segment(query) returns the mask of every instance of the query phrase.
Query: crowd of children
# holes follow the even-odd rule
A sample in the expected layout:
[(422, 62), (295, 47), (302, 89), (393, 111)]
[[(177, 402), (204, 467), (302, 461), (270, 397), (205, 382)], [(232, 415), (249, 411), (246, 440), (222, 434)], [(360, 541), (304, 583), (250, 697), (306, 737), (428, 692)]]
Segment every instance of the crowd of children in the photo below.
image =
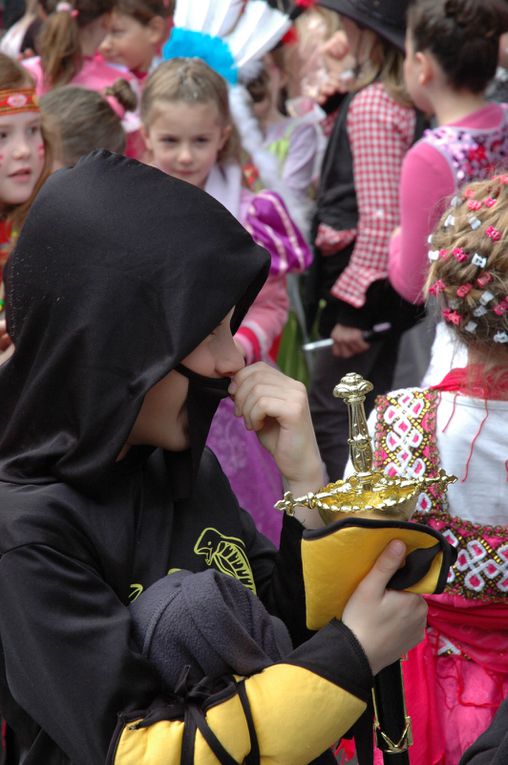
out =
[[(403, 654), (408, 711), (413, 721), (412, 765), (499, 765), (506, 750), (508, 607), (508, 449), (503, 426), (508, 404), (508, 107), (503, 101), (508, 5), (502, 0), (43, 0), (28, 3), (0, 41), (0, 765), (157, 765), (205, 763), (380, 763), (382, 755), (357, 739), (357, 751), (340, 741), (348, 734), (367, 736), (373, 678)], [(347, 409), (332, 397), (333, 388), (347, 372), (357, 372), (374, 385), (366, 403), (377, 468), (393, 478), (436, 477), (442, 468), (459, 480), (446, 491), (427, 490), (419, 495), (415, 520), (456, 552), (456, 563), (416, 594), (389, 588), (409, 552), (394, 531), (367, 577), (358, 580), (342, 613), (315, 633), (307, 628), (309, 602), (320, 599), (302, 562), (303, 543), (340, 533), (340, 526), (325, 529), (318, 511), (300, 506), (292, 518), (273, 509), (286, 490), (300, 498), (352, 472)], [(394, 390), (402, 338), (426, 313), (439, 317), (426, 343), (433, 356), (424, 380), (415, 372), (411, 387)], [(305, 383), (285, 376), (289, 352)]]

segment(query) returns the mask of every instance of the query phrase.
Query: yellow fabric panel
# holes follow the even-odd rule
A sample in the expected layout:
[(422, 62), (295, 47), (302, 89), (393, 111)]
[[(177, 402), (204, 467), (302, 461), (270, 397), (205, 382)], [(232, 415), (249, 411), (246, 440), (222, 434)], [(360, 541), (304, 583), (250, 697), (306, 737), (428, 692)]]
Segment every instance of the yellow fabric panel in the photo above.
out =
[(114, 765), (180, 765), (180, 756), (184, 725), (179, 721), (159, 721), (148, 727), (131, 730), (136, 720), (124, 727), (119, 740), (114, 760)]
[(262, 765), (306, 765), (329, 747), (346, 732), (367, 707), (364, 702), (331, 682), (302, 667), (281, 664), (270, 667), (246, 680), (246, 688), (257, 733)]
[[(406, 544), (408, 553), (417, 549), (435, 546), (437, 541), (435, 537), (419, 529), (359, 527), (344, 527), (320, 538), (302, 540), (302, 559), (306, 598), (306, 620), (309, 629), (316, 630), (329, 623), (332, 618), (341, 618), (345, 606), (353, 591), (370, 570), (380, 553), (392, 539), (400, 539)], [(410, 587), (407, 591), (422, 594), (435, 592), (443, 559), (442, 552), (438, 552), (427, 574), (421, 581)]]
[[(246, 689), (257, 734), (261, 757), (261, 765), (307, 765), (343, 735), (359, 717), (366, 707), (364, 702), (327, 680), (302, 667), (279, 664), (270, 667), (246, 680)], [(179, 765), (183, 730), (183, 723), (176, 721), (162, 721), (145, 728), (130, 730), (127, 725), (122, 732), (113, 765)], [(208, 724), (227, 751), (240, 763), (251, 749), (248, 729), (239, 698), (235, 696), (211, 708), (207, 714)], [(198, 731), (196, 736), (195, 753), (195, 765), (217, 765), (217, 760)]]
[[(208, 724), (229, 754), (241, 763), (250, 751), (250, 740), (247, 723), (239, 697), (237, 695), (208, 710), (206, 717)], [(195, 752), (195, 765), (215, 765), (219, 762), (210, 750), (199, 730), (196, 735)]]
[[(122, 732), (113, 765), (180, 765), (180, 760), (184, 723), (179, 721), (160, 721), (148, 727), (133, 730), (129, 727), (136, 723), (128, 724)], [(248, 729), (239, 698), (236, 696), (211, 709), (207, 716), (208, 723), (231, 755), (241, 762), (250, 751), (250, 741)], [(217, 765), (218, 761), (209, 748), (201, 734), (197, 731), (195, 745), (195, 762), (200, 765)]]

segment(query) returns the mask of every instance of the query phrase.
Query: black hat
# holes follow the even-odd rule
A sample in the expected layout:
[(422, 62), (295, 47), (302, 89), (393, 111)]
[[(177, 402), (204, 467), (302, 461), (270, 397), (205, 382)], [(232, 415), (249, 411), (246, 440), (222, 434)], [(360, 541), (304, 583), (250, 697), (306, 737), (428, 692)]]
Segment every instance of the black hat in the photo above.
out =
[(406, 25), (406, 14), (409, 0), (318, 0), (318, 5), (328, 8), (351, 19), (361, 26), (371, 29), (403, 51)]

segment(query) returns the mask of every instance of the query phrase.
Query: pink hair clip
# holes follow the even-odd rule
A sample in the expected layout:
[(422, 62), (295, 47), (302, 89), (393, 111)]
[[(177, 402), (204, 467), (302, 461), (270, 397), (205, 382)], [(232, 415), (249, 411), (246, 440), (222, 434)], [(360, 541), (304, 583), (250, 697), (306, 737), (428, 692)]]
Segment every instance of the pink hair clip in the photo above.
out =
[(455, 311), (449, 309), (445, 309), (442, 311), (442, 315), (445, 320), (457, 326), (461, 323), (462, 319), (461, 315)]
[(491, 282), (493, 278), (491, 274), (490, 273), (486, 273), (476, 279), (476, 283), (479, 287), (483, 289), (485, 287)]
[(492, 197), (489, 197), (485, 199), (483, 203), (486, 207), (490, 208), (494, 206), (496, 203), (497, 201), (498, 200)]
[(469, 199), (473, 197), (474, 193), (475, 193), (473, 189), (469, 187), (464, 190), (464, 197), (468, 198)]
[(500, 316), (504, 315), (505, 312), (508, 311), (508, 301), (507, 297), (505, 297), (499, 301), (498, 305), (497, 305), (493, 308), (493, 312), (497, 314), (496, 315)]
[(462, 298), (467, 296), (472, 289), (472, 285), (470, 283), (466, 283), (466, 284), (461, 285), (457, 288), (456, 292), (457, 296)]
[(469, 210), (476, 211), (482, 208), (482, 202), (478, 201), (480, 200), (469, 199), (467, 205)]
[(500, 240), (502, 235), (500, 231), (494, 227), (490, 226), (486, 229), (485, 233), (492, 241), (496, 242)]
[(439, 250), (439, 256), (440, 258), (444, 258), (448, 256), (449, 254), (449, 250), (444, 248), (443, 248)]
[(453, 249), (452, 253), (458, 262), (463, 262), (467, 257), (465, 252), (462, 247), (458, 247)]
[(73, 18), (78, 17), (79, 13), (78, 9), (73, 8), (73, 6), (68, 2), (61, 0), (56, 7), (56, 12), (68, 12)]
[(439, 279), (433, 283), (429, 289), (429, 294), (436, 296), (443, 292), (446, 286), (443, 281), (442, 279)]

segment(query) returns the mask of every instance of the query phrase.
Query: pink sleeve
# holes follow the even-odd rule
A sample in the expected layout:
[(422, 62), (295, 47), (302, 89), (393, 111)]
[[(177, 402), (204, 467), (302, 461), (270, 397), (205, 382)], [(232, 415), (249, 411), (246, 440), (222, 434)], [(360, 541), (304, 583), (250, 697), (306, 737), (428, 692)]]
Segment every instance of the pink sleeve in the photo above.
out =
[(241, 344), (247, 364), (266, 358), (274, 342), (282, 332), (287, 319), (289, 306), (285, 277), (270, 275), (245, 317), (234, 338)]
[(423, 301), (422, 291), (426, 276), (427, 267), (428, 237), (443, 209), (443, 201), (455, 191), (455, 182), (450, 168), (445, 158), (435, 149), (422, 140), (413, 146), (406, 156), (403, 164), (400, 191), (401, 233), (391, 238), (389, 258), (389, 278), (394, 288), (407, 300), (417, 303)]
[(262, 191), (251, 198), (241, 222), (256, 242), (267, 249), (271, 257), (271, 265), (270, 274), (275, 275), (282, 275), (292, 272), (301, 272), (307, 269), (312, 261), (312, 254), (300, 231), (292, 219), (283, 201), (279, 195), (270, 191)]

